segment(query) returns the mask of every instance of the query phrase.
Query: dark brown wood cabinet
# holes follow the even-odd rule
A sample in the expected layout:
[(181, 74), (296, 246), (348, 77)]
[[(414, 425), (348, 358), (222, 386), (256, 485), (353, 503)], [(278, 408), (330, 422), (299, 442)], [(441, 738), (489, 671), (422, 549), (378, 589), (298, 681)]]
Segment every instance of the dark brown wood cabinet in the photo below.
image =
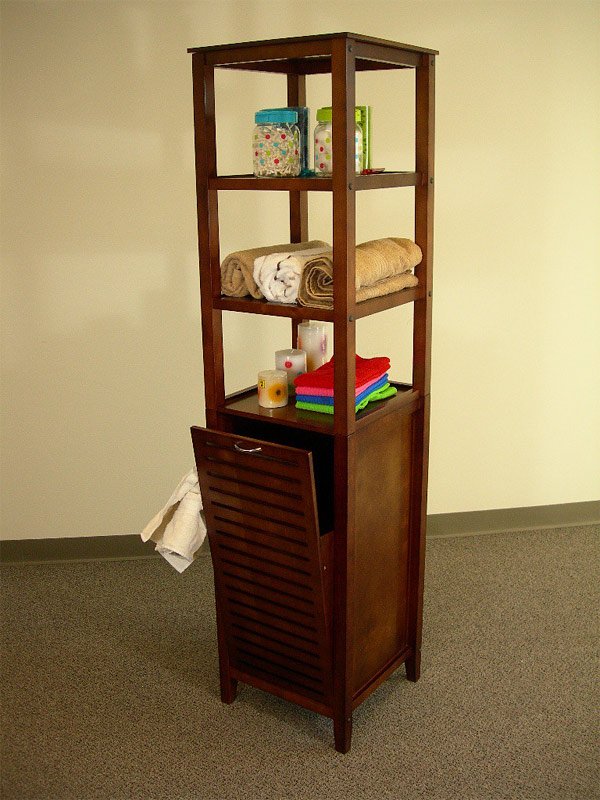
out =
[[(353, 710), (403, 662), (409, 681), (419, 678), (428, 461), (432, 280), (434, 95), (435, 51), (349, 33), (192, 48), (204, 372), (207, 428), (191, 428), (215, 574), (221, 696), (227, 704), (235, 699), (238, 680), (264, 689), (333, 719), (336, 750), (350, 750)], [(290, 242), (308, 241), (308, 191), (325, 191), (333, 194), (334, 309), (313, 309), (221, 295), (218, 192), (229, 190), (283, 191), (289, 195)], [(217, 172), (214, 79), (215, 68), (263, 71), (286, 76), (288, 105), (306, 105), (306, 75), (331, 73), (332, 84), (334, 168), (332, 178), (256, 178), (251, 175), (223, 176)], [(225, 396), (222, 315), (223, 310), (290, 317), (292, 343), (296, 343), (298, 321), (313, 319), (334, 322), (335, 412), (333, 416), (298, 410), (293, 403), (282, 409), (261, 410), (254, 388)], [(354, 277), (356, 191), (414, 186), (415, 238), (424, 256), (416, 271), (418, 287), (357, 304)], [(354, 116), (356, 71), (408, 69), (414, 72), (416, 89), (415, 172), (354, 175)], [(411, 385), (397, 384), (398, 395), (354, 412), (356, 319), (406, 303), (413, 303), (413, 372)]]

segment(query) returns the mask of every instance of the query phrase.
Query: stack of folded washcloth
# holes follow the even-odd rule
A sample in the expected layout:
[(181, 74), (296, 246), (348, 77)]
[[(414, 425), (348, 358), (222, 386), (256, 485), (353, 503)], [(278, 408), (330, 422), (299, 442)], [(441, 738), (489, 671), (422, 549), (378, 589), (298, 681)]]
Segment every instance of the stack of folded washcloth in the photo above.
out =
[[(298, 376), (294, 381), (296, 389), (296, 408), (330, 414), (334, 414), (334, 357), (325, 364), (316, 370)], [(390, 367), (390, 360), (386, 357), (378, 357), (366, 359), (356, 355), (355, 411), (357, 412), (365, 408), (369, 402), (389, 398), (397, 393), (396, 388), (391, 386), (388, 381), (388, 371)]]

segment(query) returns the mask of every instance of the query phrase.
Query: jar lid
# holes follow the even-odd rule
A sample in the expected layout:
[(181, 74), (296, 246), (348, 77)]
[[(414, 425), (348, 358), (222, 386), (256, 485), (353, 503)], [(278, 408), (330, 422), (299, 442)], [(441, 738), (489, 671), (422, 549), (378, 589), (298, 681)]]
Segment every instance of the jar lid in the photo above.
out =
[(298, 119), (298, 112), (288, 108), (276, 108), (272, 109), (265, 109), (255, 112), (255, 123), (259, 124), (268, 123), (297, 123)]
[[(318, 122), (332, 122), (332, 107), (324, 107), (317, 110), (316, 114), (316, 118)], [(359, 107), (355, 107), (355, 121), (360, 123), (361, 119), (361, 112)]]

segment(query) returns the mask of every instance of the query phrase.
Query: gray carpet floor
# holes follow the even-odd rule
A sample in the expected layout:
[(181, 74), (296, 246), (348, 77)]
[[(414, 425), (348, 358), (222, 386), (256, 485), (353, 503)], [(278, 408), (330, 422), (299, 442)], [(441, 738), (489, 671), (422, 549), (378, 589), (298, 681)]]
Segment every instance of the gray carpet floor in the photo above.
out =
[(600, 798), (597, 727), (599, 528), (588, 527), (436, 539), (428, 541), (422, 676), (417, 684), (408, 683), (401, 668), (355, 712), (352, 752), (346, 756), (334, 752), (331, 721), (246, 686), (232, 706), (223, 706), (219, 699), (211, 566), (209, 558), (201, 557), (181, 577), (161, 559), (2, 567), (2, 800), (117, 800), (124, 797), (151, 800), (323, 799), (536, 800)]

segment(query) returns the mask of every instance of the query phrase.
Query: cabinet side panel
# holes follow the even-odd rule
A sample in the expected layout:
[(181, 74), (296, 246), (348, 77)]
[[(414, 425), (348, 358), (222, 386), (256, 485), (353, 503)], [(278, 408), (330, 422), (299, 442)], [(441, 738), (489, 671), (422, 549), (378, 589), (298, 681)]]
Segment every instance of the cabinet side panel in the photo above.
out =
[(353, 694), (366, 686), (407, 645), (407, 610), (411, 443), (413, 414), (401, 411), (384, 417), (357, 433), (356, 516), (353, 678)]

